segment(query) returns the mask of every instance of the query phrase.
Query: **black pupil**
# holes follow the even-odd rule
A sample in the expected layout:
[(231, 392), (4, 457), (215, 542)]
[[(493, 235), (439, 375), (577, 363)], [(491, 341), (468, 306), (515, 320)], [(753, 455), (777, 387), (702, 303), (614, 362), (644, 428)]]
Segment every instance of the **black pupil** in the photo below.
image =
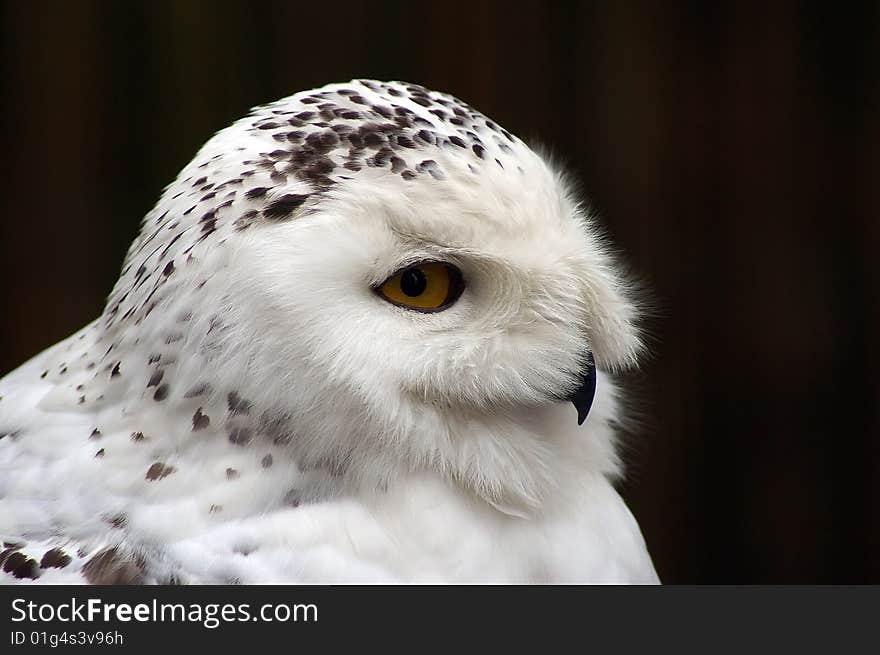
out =
[(426, 290), (427, 284), (427, 279), (423, 271), (417, 268), (411, 268), (404, 271), (401, 275), (401, 280), (400, 284), (402, 292), (409, 297), (415, 297), (421, 295)]

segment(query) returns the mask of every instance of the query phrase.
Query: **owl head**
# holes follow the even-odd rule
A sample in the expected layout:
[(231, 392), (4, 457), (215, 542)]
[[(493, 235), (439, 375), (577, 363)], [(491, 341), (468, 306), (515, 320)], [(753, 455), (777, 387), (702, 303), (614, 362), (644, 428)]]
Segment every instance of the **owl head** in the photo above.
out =
[(260, 108), (210, 139), (146, 217), (100, 323), (101, 341), (128, 345), (150, 361), (145, 379), (159, 371), (168, 406), (194, 398), (228, 404), (229, 441), (240, 446), (269, 437), (285, 445), (301, 469), (326, 468), (341, 485), (382, 489), (397, 476), (432, 470), (503, 511), (526, 513), (551, 501), (565, 480), (584, 474), (611, 474), (618, 468), (611, 427), (617, 412), (611, 373), (635, 364), (641, 347), (631, 291), (600, 233), (558, 169), (496, 123), (454, 97), (405, 83), (359, 80), (301, 93)]

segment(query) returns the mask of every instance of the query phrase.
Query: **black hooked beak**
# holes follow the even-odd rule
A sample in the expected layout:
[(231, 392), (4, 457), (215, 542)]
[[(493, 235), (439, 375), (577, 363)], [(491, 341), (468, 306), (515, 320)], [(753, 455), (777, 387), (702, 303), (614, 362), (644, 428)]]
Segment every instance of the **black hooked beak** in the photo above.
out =
[(587, 354), (587, 364), (585, 369), (581, 374), (580, 386), (570, 395), (565, 399), (572, 402), (576, 408), (578, 413), (578, 425), (582, 425), (589, 413), (594, 399), (596, 387), (596, 370), (592, 352)]

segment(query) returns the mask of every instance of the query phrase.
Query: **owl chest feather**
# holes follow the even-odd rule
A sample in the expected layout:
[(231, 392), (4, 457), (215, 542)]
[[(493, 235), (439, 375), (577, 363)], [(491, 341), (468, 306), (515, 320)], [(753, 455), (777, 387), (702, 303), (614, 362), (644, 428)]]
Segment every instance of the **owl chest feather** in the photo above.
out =
[[(123, 385), (132, 368), (114, 373), (113, 357), (92, 368), (77, 359), (79, 336), (75, 335), (3, 378), (0, 412), (5, 437), (0, 442), (0, 536), (19, 544), (25, 580), (104, 582), (307, 583), (380, 582), (653, 582), (657, 579), (635, 521), (603, 473), (569, 474), (554, 494), (527, 512), (509, 512), (432, 470), (397, 476), (370, 490), (353, 491), (344, 485), (345, 472), (327, 462), (304, 462), (290, 445), (296, 436), (257, 416), (245, 397), (196, 389), (182, 404), (164, 404), (159, 380), (137, 380), (143, 387), (139, 404), (114, 401), (113, 384)], [(99, 388), (93, 381), (86, 404), (76, 398), (87, 386), (78, 379), (107, 378)], [(67, 564), (51, 567), (54, 558)]]

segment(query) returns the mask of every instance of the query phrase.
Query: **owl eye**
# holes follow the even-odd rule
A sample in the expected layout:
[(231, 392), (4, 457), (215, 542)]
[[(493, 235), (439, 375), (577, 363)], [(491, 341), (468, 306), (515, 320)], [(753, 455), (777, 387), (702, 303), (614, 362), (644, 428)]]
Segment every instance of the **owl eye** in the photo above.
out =
[(374, 290), (391, 304), (426, 313), (440, 311), (449, 307), (459, 298), (464, 289), (464, 282), (461, 272), (453, 265), (440, 262), (422, 262), (408, 267), (394, 274)]

